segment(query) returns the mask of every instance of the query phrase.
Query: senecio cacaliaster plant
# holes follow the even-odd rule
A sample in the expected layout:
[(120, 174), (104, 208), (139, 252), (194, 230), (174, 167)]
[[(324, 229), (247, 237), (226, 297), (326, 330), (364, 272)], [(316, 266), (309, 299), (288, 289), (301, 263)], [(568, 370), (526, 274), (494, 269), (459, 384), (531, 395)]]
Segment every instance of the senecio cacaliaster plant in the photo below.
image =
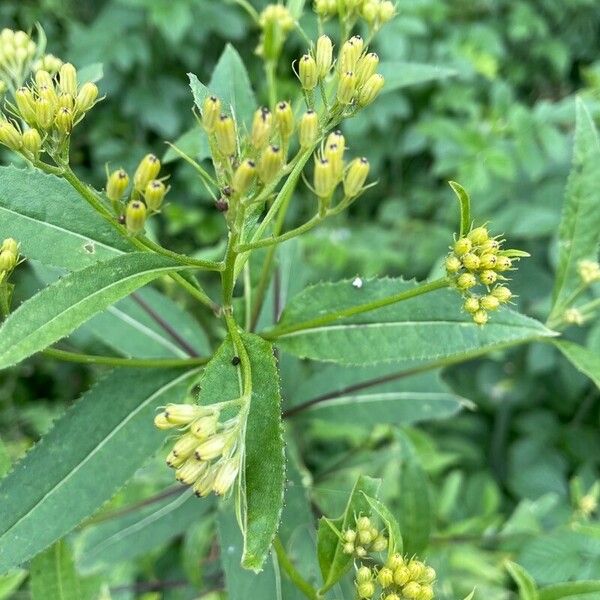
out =
[[(431, 600), (437, 573), (415, 557), (403, 554), (402, 534), (394, 516), (377, 498), (375, 480), (361, 476), (350, 496), (344, 514), (337, 519), (323, 518), (315, 534), (323, 582), (307, 581), (287, 555), (291, 541), (276, 536), (283, 511), (286, 456), (298, 454), (290, 431), (297, 416), (335, 419), (340, 390), (283, 405), (275, 348), (291, 357), (365, 367), (380, 363), (398, 366), (386, 375), (390, 381), (463, 361), (498, 348), (556, 335), (539, 323), (506, 308), (513, 297), (509, 276), (526, 253), (503, 248), (504, 240), (472, 221), (469, 195), (458, 183), (450, 182), (460, 206), (460, 225), (446, 257), (440, 256), (438, 277), (422, 283), (386, 278), (320, 283), (291, 298), (281, 315), (276, 273), (277, 249), (285, 242), (303, 235), (350, 208), (371, 185), (367, 148), (348, 146), (343, 122), (357, 117), (387, 89), (373, 45), (378, 31), (396, 15), (394, 3), (375, 0), (318, 0), (314, 3), (319, 35), (312, 41), (302, 29), (298, 9), (274, 3), (259, 14), (249, 3), (239, 0), (260, 30), (256, 53), (265, 66), (266, 104), (257, 107), (239, 56), (230, 47), (224, 52), (224, 71), (207, 86), (190, 76), (199, 128), (192, 134), (209, 148), (210, 164), (197, 160), (180, 143), (169, 150), (191, 165), (226, 223), (225, 251), (200, 251), (189, 257), (163, 247), (151, 233), (150, 224), (162, 219), (171, 186), (163, 164), (154, 153), (139, 158), (136, 169), (108, 168), (105, 187), (99, 191), (81, 181), (70, 165), (70, 145), (79, 125), (103, 98), (93, 76), (45, 52), (42, 31), (36, 44), (29, 34), (5, 29), (0, 35), (0, 70), (4, 108), (0, 125), (0, 142), (27, 163), (28, 169), (0, 168), (1, 206), (23, 219), (0, 220), (0, 310), (5, 320), (0, 331), (0, 368), (7, 368), (39, 352), (51, 359), (112, 366), (117, 368), (97, 383), (0, 485), (0, 514), (9, 515), (0, 538), (0, 570), (21, 564), (70, 531), (114, 494), (166, 439), (166, 461), (177, 479), (198, 496), (219, 495), (228, 514), (235, 514), (243, 542), (238, 549), (242, 566), (260, 572), (272, 548), (291, 583), (309, 598), (324, 598), (354, 565), (352, 593), (361, 598)], [(162, 346), (176, 350), (167, 356), (145, 347), (151, 338), (110, 357), (50, 347), (128, 295), (165, 336)], [(63, 276), (10, 313), (15, 268), (24, 258), (62, 269)], [(189, 313), (177, 313), (164, 293), (152, 304), (136, 290), (162, 277), (170, 296), (185, 292), (203, 317), (218, 348), (212, 351), (208, 340), (189, 339), (175, 323), (193, 323), (190, 331), (199, 331)], [(573, 303), (600, 279), (595, 255), (568, 266), (583, 282), (570, 290), (563, 276), (553, 323), (558, 327), (575, 321)], [(302, 181), (313, 200), (309, 218), (293, 227), (287, 212)], [(70, 485), (94, 482), (81, 497), (73, 491), (68, 511), (55, 496), (64, 485), (52, 462), (59, 453)], [(305, 52), (290, 65), (280, 65), (283, 47), (293, 30), (305, 38)], [(284, 67), (298, 77), (294, 97), (280, 96), (277, 72)], [(372, 421), (397, 425), (391, 405), (368, 408)], [(263, 326), (260, 318), (271, 288), (276, 315), (271, 326)], [(358, 402), (343, 404), (345, 421), (365, 419)], [(30, 508), (23, 508), (16, 486), (38, 490)], [(43, 534), (24, 545), (14, 541), (28, 537), (23, 527), (38, 529), (36, 519), (44, 522)], [(344, 391), (369, 387), (346, 368)], [(331, 37), (323, 31), (337, 22), (340, 35)], [(292, 450), (285, 451), (282, 418), (290, 423), (285, 439)], [(436, 411), (434, 398), (419, 419)], [(46, 501), (56, 507), (51, 520)], [(27, 196), (22, 206), (14, 194)]]

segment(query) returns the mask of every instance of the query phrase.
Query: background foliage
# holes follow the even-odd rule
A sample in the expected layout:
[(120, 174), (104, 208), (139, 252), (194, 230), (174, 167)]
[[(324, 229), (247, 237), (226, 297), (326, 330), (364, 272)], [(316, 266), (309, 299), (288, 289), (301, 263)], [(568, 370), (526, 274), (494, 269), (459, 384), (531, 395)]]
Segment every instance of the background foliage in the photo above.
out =
[[(376, 46), (383, 59), (436, 64), (453, 75), (387, 94), (345, 129), (349, 144), (369, 156), (379, 183), (347, 214), (302, 241), (306, 262), (292, 261), (298, 245), (288, 246), (280, 267), (287, 294), (315, 281), (381, 275), (428, 276), (445, 252), (456, 223), (456, 208), (445, 180), (456, 179), (471, 191), (478, 215), (533, 255), (520, 268), (514, 284), (520, 311), (545, 321), (548, 314), (556, 259), (556, 237), (572, 150), (576, 91), (595, 115), (600, 114), (600, 11), (596, 0), (447, 0), (399, 1), (399, 17), (380, 33)], [(336, 417), (337, 427), (314, 420), (292, 432), (297, 444), (291, 448), (287, 508), (291, 512), (307, 468), (314, 479), (313, 501), (318, 514), (340, 515), (358, 473), (384, 478), (380, 497), (399, 516), (408, 552), (427, 552), (440, 577), (439, 598), (464, 598), (476, 585), (479, 597), (493, 600), (517, 597), (504, 563), (508, 557), (525, 567), (540, 585), (600, 577), (600, 532), (594, 516), (583, 515), (579, 501), (598, 479), (600, 463), (598, 388), (549, 345), (536, 344), (447, 370), (443, 377), (454, 393), (473, 402), (466, 411), (416, 427), (361, 426)], [(253, 82), (262, 81), (259, 62), (252, 56), (259, 36), (242, 9), (215, 0), (52, 0), (28, 1), (6, 0), (0, 5), (1, 24), (29, 29), (39, 21), (48, 33), (50, 51), (80, 66), (103, 63), (102, 91), (109, 97), (80, 128), (72, 163), (92, 183), (103, 186), (105, 163), (131, 168), (146, 151), (165, 152), (164, 140), (175, 140), (193, 125), (187, 71), (207, 82), (227, 42), (232, 42), (244, 58)], [(225, 587), (218, 553), (240, 544), (235, 527), (186, 495), (169, 495), (169, 477), (159, 459), (150, 461), (125, 488), (68, 539), (37, 557), (31, 565), (31, 594), (42, 599), (51, 563), (79, 590), (67, 597), (80, 598), (101, 579), (114, 598), (195, 598)], [(90, 384), (90, 369), (34, 359), (0, 375), (0, 469), (5, 470), (48, 430), (51, 423)], [(169, 164), (173, 189), (160, 234), (174, 248), (192, 253), (198, 246), (219, 246), (226, 228), (191, 169), (180, 161)], [(318, 394), (316, 380), (284, 362), (284, 396), (290, 407)], [(248, 585), (271, 587), (272, 568), (256, 584), (224, 557), (223, 565), (231, 598), (242, 597)], [(33, 262), (19, 274), (17, 293), (22, 299), (56, 276)], [(304, 573), (317, 573), (312, 542), (301, 527), (283, 533), (307, 551), (293, 557)], [(0, 579), (0, 597), (30, 597), (24, 571), (16, 571)], [(90, 348), (110, 346), (110, 334), (99, 322), (76, 332)], [(568, 330), (569, 337), (600, 354), (600, 326)], [(330, 388), (346, 386), (353, 375), (332, 367), (325, 375)], [(300, 54), (304, 41), (293, 36), (286, 46), (288, 64)], [(288, 69), (280, 73), (284, 90), (294, 74)], [(297, 197), (294, 210), (303, 211), (303, 197)], [(300, 449), (305, 465), (293, 459)]]

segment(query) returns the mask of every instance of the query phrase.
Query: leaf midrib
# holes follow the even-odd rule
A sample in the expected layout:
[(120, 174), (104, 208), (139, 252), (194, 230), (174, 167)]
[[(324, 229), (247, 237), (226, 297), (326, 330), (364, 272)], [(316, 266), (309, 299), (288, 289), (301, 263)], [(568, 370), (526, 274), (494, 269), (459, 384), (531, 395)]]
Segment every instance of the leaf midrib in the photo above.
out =
[(367, 404), (373, 402), (414, 399), (415, 403), (431, 400), (453, 400), (458, 404), (462, 403), (459, 398), (448, 392), (389, 392), (385, 393), (348, 395), (324, 401), (311, 407), (311, 411), (315, 411), (324, 408), (341, 405), (358, 404)]

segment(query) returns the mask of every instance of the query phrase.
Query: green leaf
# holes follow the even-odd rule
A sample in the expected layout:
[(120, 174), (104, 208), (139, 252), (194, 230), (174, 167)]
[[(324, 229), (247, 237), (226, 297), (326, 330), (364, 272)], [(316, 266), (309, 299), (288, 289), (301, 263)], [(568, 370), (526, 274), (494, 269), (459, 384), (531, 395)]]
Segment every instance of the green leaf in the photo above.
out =
[(220, 98), (223, 108), (235, 115), (240, 128), (244, 123), (249, 129), (253, 114), (256, 108), (256, 99), (244, 63), (236, 50), (231, 44), (227, 44), (216, 66), (208, 86), (204, 86), (193, 73), (188, 74), (196, 107), (201, 111), (204, 100), (208, 94), (212, 94)]
[(582, 283), (578, 273), (578, 262), (584, 259), (596, 259), (600, 240), (600, 168), (600, 143), (593, 120), (581, 99), (576, 100), (576, 127), (572, 168), (567, 184), (562, 218), (559, 233), (559, 256), (553, 298), (553, 307), (549, 319), (559, 318), (570, 303), (570, 298)]
[[(207, 136), (201, 127), (195, 126), (180, 136), (174, 143), (176, 147), (190, 157), (200, 161), (210, 157), (210, 148)], [(167, 163), (172, 162), (180, 158), (180, 155), (170, 146), (163, 156), (163, 163)]]
[(343, 515), (335, 519), (330, 519), (323, 517), (319, 520), (317, 548), (319, 563), (324, 584), (319, 592), (324, 593), (339, 581), (350, 567), (352, 560), (351, 556), (343, 553), (343, 541), (339, 538), (342, 531), (355, 525), (355, 516), (362, 515), (368, 517), (371, 513), (371, 506), (366, 497), (376, 498), (381, 481), (360, 475), (352, 491)]
[(598, 353), (572, 342), (564, 341), (556, 341), (554, 343), (567, 359), (572, 363), (575, 368), (587, 376), (600, 388), (600, 357)]
[(185, 532), (192, 524), (204, 518), (213, 505), (209, 500), (201, 502), (192, 494), (191, 489), (176, 489), (178, 493), (146, 506), (138, 506), (131, 512), (124, 508), (127, 513), (85, 528), (77, 540), (76, 549), (77, 563), (80, 568), (86, 571), (102, 569), (116, 565), (120, 562), (134, 559), (159, 547)]
[(42, 264), (76, 270), (132, 250), (130, 242), (119, 235), (67, 182), (54, 176), (45, 174), (35, 169), (17, 169), (13, 167), (0, 167), (0, 238), (13, 237), (21, 243), (21, 252), (25, 257), (39, 260)]
[(21, 564), (70, 531), (85, 518), (93, 513), (118, 490), (164, 441), (164, 434), (154, 428), (152, 421), (156, 408), (170, 402), (181, 402), (195, 372), (183, 374), (179, 371), (124, 369), (110, 372), (59, 419), (51, 430), (0, 483), (0, 514), (5, 515), (0, 524), (0, 573)]
[(287, 0), (287, 7), (291, 14), (295, 19), (299, 19), (302, 15), (304, 8), (306, 0)]
[[(245, 449), (245, 470), (243, 496), (242, 526), (244, 537), (243, 567), (257, 571), (262, 568), (278, 526), (282, 511), (285, 476), (285, 465), (281, 418), (281, 400), (279, 386), (279, 376), (271, 344), (256, 335), (246, 334), (242, 339), (249, 356), (252, 372), (252, 395), (246, 430)], [(222, 345), (205, 368), (200, 384), (199, 404), (206, 404), (238, 398), (241, 394), (238, 375), (239, 367), (232, 366), (232, 359), (235, 354), (232, 343), (228, 338)]]
[(372, 279), (363, 281), (362, 289), (355, 288), (350, 280), (333, 283), (323, 283), (307, 288), (290, 301), (278, 326), (269, 332), (269, 337), (276, 338), (276, 344), (286, 351), (303, 358), (338, 362), (351, 365), (370, 364), (385, 361), (405, 361), (414, 365), (428, 361), (448, 360), (455, 361), (465, 360), (492, 350), (554, 335), (539, 322), (506, 309), (494, 313), (486, 326), (480, 327), (472, 323), (470, 317), (461, 311), (459, 296), (452, 290), (440, 290), (371, 311), (340, 319), (334, 319), (339, 311), (349, 309), (411, 289), (416, 283), (396, 279)]
[(0, 329), (0, 369), (11, 366), (54, 343), (69, 334), (95, 314), (101, 312), (113, 303), (160, 276), (181, 269), (181, 265), (171, 260), (151, 253), (130, 253), (69, 274), (43, 290), (25, 302), (9, 316)]
[(69, 547), (64, 541), (59, 541), (37, 556), (31, 563), (31, 594), (32, 600), (81, 600), (80, 583)]
[(524, 568), (514, 562), (506, 561), (505, 566), (512, 578), (517, 584), (519, 591), (519, 596), (520, 600), (538, 600), (538, 591), (534, 580)]
[(19, 569), (8, 572), (7, 574), (0, 576), (0, 600), (5, 600), (16, 597), (12, 595), (20, 586), (27, 576), (27, 571), (20, 569)]
[(381, 502), (378, 499), (365, 495), (367, 501), (375, 513), (377, 513), (384, 523), (387, 531), (388, 541), (388, 555), (404, 552), (403, 540), (399, 524), (389, 509)]
[(98, 62), (87, 65), (77, 70), (77, 74), (78, 82), (80, 85), (87, 82), (91, 82), (95, 83), (99, 81), (103, 78), (104, 74), (103, 69), (103, 64)]
[(0, 478), (4, 476), (11, 468), (11, 460), (6, 446), (0, 437)]
[(574, 582), (570, 582), (557, 584), (545, 587), (539, 590), (538, 596), (539, 600), (559, 600), (566, 598), (600, 592), (600, 581), (576, 581)]
[(458, 74), (455, 70), (447, 68), (426, 64), (398, 61), (383, 61), (377, 70), (385, 77), (385, 85), (381, 93), (388, 93), (406, 87), (430, 82), (456, 76)]
[(460, 235), (461, 237), (467, 234), (471, 227), (471, 202), (470, 197), (466, 190), (461, 185), (454, 181), (450, 181), (449, 184), (458, 199), (460, 208)]

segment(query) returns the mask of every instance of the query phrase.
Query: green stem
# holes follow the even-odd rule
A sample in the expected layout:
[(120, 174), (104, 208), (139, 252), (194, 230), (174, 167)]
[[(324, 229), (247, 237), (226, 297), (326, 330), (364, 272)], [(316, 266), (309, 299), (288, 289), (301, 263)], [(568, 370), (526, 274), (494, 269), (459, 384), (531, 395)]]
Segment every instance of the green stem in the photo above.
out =
[(273, 60), (269, 60), (265, 62), (265, 70), (267, 82), (268, 96), (269, 102), (269, 106), (272, 110), (274, 108), (277, 102), (277, 85), (276, 72), (277, 62)]
[(291, 581), (305, 596), (311, 600), (319, 600), (320, 596), (313, 586), (309, 582), (305, 580), (296, 568), (288, 556), (283, 545), (278, 536), (274, 540), (273, 544), (279, 563)]
[(323, 220), (323, 217), (316, 215), (304, 224), (281, 235), (264, 238), (258, 241), (245, 244), (238, 245), (237, 250), (239, 252), (244, 252), (263, 247), (275, 245), (303, 234), (311, 230)]
[(184, 278), (180, 273), (174, 273), (169, 275), (173, 280), (190, 294), (194, 298), (209, 308), (215, 313), (219, 311), (220, 306), (212, 300), (204, 290), (195, 286)]
[(236, 260), (238, 256), (236, 249), (237, 243), (239, 239), (239, 234), (233, 228), (229, 233), (229, 237), (224, 264), (224, 269), (222, 273), (223, 303), (224, 307), (228, 309), (231, 307), (236, 278)]
[(210, 360), (207, 358), (200, 357), (194, 358), (163, 358), (149, 359), (133, 358), (91, 355), (60, 350), (52, 348), (49, 348), (41, 352), (46, 356), (53, 359), (74, 363), (103, 365), (117, 367), (142, 368), (192, 368), (206, 364)]
[(243, 395), (248, 401), (251, 397), (252, 391), (252, 380), (251, 365), (249, 357), (242, 339), (239, 333), (238, 326), (230, 310), (226, 310), (224, 314), (228, 331), (240, 360), (240, 364), (242, 372), (242, 385)]
[(338, 320), (374, 310), (428, 293), (437, 290), (445, 288), (449, 285), (448, 278), (444, 277), (428, 283), (425, 283), (405, 291), (363, 304), (351, 307), (286, 327), (277, 327), (261, 334), (265, 339), (272, 340), (296, 332), (329, 324)]

